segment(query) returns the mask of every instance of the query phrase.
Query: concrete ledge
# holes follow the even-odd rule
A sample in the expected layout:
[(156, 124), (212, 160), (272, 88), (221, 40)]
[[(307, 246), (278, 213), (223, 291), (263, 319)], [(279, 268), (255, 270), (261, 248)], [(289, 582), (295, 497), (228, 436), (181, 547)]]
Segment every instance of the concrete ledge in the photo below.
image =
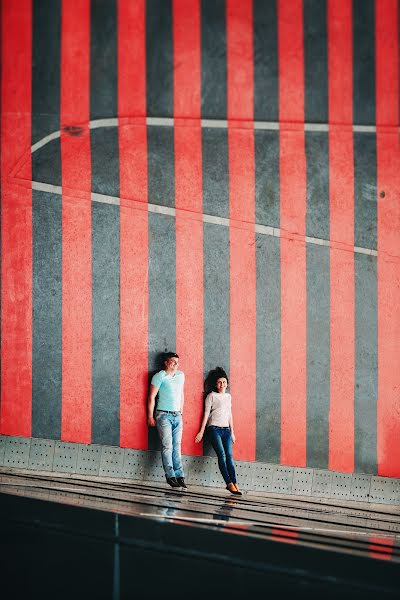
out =
[[(12, 436), (0, 436), (0, 465), (7, 469), (38, 471), (118, 479), (127, 479), (146, 482), (157, 481), (165, 481), (159, 452), (145, 451), (106, 446), (78, 444), (43, 439)], [(381, 477), (365, 474), (347, 474), (318, 469), (296, 467), (255, 462), (235, 461), (239, 483), (244, 490), (255, 492), (294, 496), (379, 504), (400, 505), (400, 479)], [(208, 456), (183, 456), (185, 475), (190, 484), (195, 486), (218, 487), (224, 484), (219, 472), (216, 458)]]

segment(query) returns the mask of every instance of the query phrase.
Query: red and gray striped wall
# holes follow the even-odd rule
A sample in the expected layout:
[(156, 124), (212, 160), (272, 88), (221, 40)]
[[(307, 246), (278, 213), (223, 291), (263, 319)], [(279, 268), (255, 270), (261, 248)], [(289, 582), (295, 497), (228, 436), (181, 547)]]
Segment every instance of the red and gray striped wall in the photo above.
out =
[(47, 0), (2, 0), (1, 141), (2, 250), (1, 321), (2, 345), (0, 434), (145, 449), (154, 447), (146, 425), (146, 397), (149, 374), (157, 368), (157, 358), (165, 349), (178, 351), (187, 377), (183, 453), (200, 455), (204, 450), (193, 443), (203, 411), (203, 378), (216, 364), (227, 368), (233, 398), (238, 460), (400, 477), (400, 283), (399, 0)]

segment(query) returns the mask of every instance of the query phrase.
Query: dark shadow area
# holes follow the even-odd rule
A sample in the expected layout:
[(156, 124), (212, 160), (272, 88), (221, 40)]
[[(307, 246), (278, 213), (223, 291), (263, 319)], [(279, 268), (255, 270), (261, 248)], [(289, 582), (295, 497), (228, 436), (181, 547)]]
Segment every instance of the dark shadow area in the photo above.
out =
[[(399, 564), (299, 545), (293, 539), (290, 544), (228, 531), (223, 524), (211, 527), (138, 517), (2, 494), (0, 498), (0, 546), (3, 572), (2, 593), (4, 598), (78, 599), (179, 598), (188, 597), (192, 599), (224, 597), (235, 598), (277, 597), (320, 598), (384, 599), (398, 597)], [(221, 506), (221, 517), (229, 517), (230, 503)], [(173, 517), (174, 510), (166, 509), (166, 517)]]

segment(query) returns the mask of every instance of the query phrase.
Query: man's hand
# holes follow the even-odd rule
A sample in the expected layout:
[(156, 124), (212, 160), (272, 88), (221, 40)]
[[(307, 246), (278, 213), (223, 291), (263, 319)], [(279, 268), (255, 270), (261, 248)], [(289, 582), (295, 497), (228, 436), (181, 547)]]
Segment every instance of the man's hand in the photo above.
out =
[(154, 417), (149, 417), (148, 420), (148, 425), (151, 427), (155, 427), (156, 425), (156, 423)]
[(232, 439), (232, 440), (233, 445), (236, 441), (236, 437), (234, 433), (232, 431), (231, 435)]

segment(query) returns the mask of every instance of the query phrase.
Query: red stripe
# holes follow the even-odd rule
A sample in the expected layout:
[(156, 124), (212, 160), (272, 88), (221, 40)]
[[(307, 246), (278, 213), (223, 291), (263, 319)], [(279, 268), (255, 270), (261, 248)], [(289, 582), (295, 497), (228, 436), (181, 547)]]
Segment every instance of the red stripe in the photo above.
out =
[(329, 426), (329, 469), (351, 473), (354, 469), (354, 271), (354, 173), (352, 120), (352, 0), (329, 0), (328, 7), (329, 146), (330, 232), (331, 245), (330, 258), (330, 300), (331, 312), (330, 335), (330, 403)]
[(203, 382), (203, 242), (202, 203), (202, 159), (200, 113), (200, 0), (173, 0), (174, 78), (174, 114), (175, 120), (174, 137), (176, 229), (176, 271), (178, 275), (176, 283), (176, 344), (186, 378), (184, 417), (183, 452), (187, 454), (201, 454), (201, 447), (193, 442), (198, 430), (203, 406), (202, 398)]
[(304, 127), (304, 60), (303, 37), (303, 10), (301, 0), (296, 0), (290, 3), (280, 0), (278, 4), (279, 107), (280, 123), (280, 177), (281, 273), (281, 463), (303, 467), (306, 463), (306, 268), (305, 231), (306, 203), (306, 173)]
[(385, 537), (370, 536), (369, 539), (368, 553), (371, 557), (383, 560), (390, 560), (392, 559), (394, 543), (394, 539), (384, 538)]
[(1, 373), (1, 434), (31, 437), (32, 411), (32, 194), (30, 181), (13, 182), (11, 172), (21, 157), (26, 154), (25, 172), (31, 173), (31, 75), (32, 53), (32, 13), (31, 0), (3, 0), (2, 5), (2, 72), (1, 95), (2, 114), (1, 133), (2, 221), (2, 278), (1, 295), (2, 342), (1, 351), (2, 366)]
[[(400, 372), (400, 358), (398, 347), (400, 336), (400, 312), (398, 308), (400, 293), (400, 192), (400, 180), (399, 167), (400, 163), (399, 114), (399, 19), (397, 0), (379, 0), (376, 4), (376, 97), (378, 196), (378, 257), (377, 261), (378, 283), (378, 379), (377, 434), (378, 474), (383, 476), (400, 477), (400, 421), (399, 408)], [(379, 195), (382, 191), (385, 194), (383, 198)]]
[(279, 538), (279, 541), (291, 544), (296, 544), (298, 540), (299, 534), (298, 536), (298, 531), (281, 529), (282, 528), (272, 528), (271, 532), (273, 536)]
[[(91, 168), (89, 120), (90, 34), (90, 0), (77, 0), (73, 4), (67, 0), (63, 0), (62, 7), (61, 58), (61, 105), (60, 109), (61, 129), (62, 189), (62, 398), (61, 438), (65, 441), (91, 443), (92, 351), (92, 268), (91, 245)], [(73, 127), (79, 127), (79, 135), (74, 135)]]
[(145, 119), (146, 95), (145, 62), (145, 0), (134, 2), (128, 0), (118, 0), (118, 102), (119, 126), (120, 195), (121, 200), (120, 209), (120, 446), (147, 450), (148, 443), (146, 411), (146, 399), (148, 388), (148, 221), (147, 133)]
[(228, 0), (226, 12), (227, 17), (227, 76), (229, 183), (230, 223), (230, 385), (233, 401), (234, 426), (237, 440), (235, 447), (235, 457), (244, 460), (255, 460), (256, 454), (256, 268), (254, 224), (255, 220), (255, 167), (253, 119), (254, 90), (253, 71), (253, 19), (252, 2), (248, 0), (240, 2)]

